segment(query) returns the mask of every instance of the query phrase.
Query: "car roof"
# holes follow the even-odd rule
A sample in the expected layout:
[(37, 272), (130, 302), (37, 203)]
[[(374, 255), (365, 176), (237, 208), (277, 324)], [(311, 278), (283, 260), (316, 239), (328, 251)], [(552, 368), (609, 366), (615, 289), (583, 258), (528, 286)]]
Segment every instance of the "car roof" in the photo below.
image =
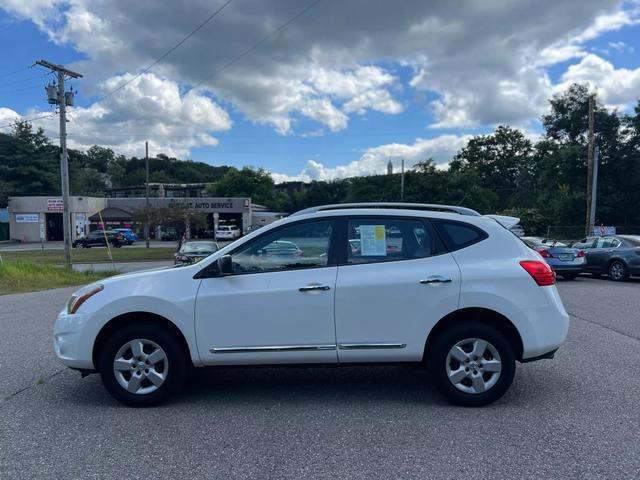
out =
[(454, 213), (459, 215), (474, 216), (481, 216), (478, 212), (467, 207), (439, 204), (409, 203), (400, 202), (361, 202), (357, 203), (353, 203), (331, 204), (311, 207), (291, 214), (293, 216), (326, 211), (365, 209), (385, 209), (404, 210), (427, 211), (437, 211)]
[(328, 217), (337, 217), (341, 216), (350, 217), (364, 216), (393, 217), (417, 217), (466, 222), (480, 227), (488, 225), (500, 225), (497, 221), (489, 217), (483, 216), (462, 215), (455, 213), (450, 213), (438, 211), (385, 208), (355, 208), (351, 209), (344, 209), (328, 210), (306, 213), (300, 212), (272, 223), (273, 224), (284, 225), (294, 220), (313, 219), (318, 219)]

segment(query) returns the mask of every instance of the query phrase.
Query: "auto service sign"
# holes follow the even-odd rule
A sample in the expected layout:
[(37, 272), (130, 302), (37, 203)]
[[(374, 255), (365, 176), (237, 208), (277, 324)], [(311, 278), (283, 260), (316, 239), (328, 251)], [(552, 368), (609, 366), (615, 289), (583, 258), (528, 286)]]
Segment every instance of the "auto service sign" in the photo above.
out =
[(17, 223), (38, 223), (39, 221), (39, 216), (36, 212), (35, 214), (16, 214), (15, 218)]
[(62, 199), (47, 199), (47, 210), (50, 211), (63, 211), (64, 207)]

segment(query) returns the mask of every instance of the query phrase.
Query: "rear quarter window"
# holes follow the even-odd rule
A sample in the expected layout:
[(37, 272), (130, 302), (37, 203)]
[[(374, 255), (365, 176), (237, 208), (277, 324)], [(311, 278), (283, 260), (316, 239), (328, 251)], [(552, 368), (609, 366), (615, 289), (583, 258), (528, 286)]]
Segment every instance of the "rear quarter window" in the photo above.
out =
[(479, 228), (465, 222), (441, 220), (432, 220), (436, 229), (447, 247), (449, 251), (459, 250), (479, 242), (487, 238), (488, 234)]

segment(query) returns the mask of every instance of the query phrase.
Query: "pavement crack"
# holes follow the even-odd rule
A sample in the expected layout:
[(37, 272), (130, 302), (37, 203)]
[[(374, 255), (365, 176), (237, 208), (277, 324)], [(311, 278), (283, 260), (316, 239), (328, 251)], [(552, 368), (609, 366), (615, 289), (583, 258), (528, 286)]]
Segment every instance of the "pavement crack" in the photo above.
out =
[(612, 331), (619, 334), (637, 341), (640, 341), (640, 337), (635, 336), (614, 328), (607, 326), (595, 321), (581, 316), (571, 312), (569, 312), (569, 316), (570, 315), (578, 319), (601, 327)]
[(7, 395), (2, 398), (3, 401), (7, 401), (26, 391), (35, 387), (36, 386), (41, 385), (45, 383), (66, 370), (68, 368), (62, 368), (47, 376), (46, 378), (40, 377), (32, 384), (22, 388), (12, 393)]

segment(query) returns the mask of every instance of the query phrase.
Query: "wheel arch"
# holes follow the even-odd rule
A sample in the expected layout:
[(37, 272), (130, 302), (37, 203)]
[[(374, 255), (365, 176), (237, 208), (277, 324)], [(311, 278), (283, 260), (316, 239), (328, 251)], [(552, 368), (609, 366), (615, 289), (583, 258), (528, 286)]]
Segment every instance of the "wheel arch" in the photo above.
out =
[(191, 353), (185, 336), (175, 323), (165, 317), (154, 313), (142, 311), (123, 313), (115, 317), (108, 321), (100, 330), (93, 345), (92, 354), (92, 359), (95, 370), (99, 369), (99, 365), (100, 352), (110, 335), (119, 328), (126, 325), (137, 324), (149, 324), (155, 327), (159, 326), (167, 330), (177, 338), (190, 365), (192, 365)]
[(457, 310), (447, 315), (438, 321), (431, 330), (426, 340), (423, 355), (423, 361), (427, 360), (429, 350), (434, 341), (440, 333), (455, 323), (472, 320), (489, 325), (504, 334), (513, 348), (517, 360), (522, 361), (524, 347), (521, 336), (514, 324), (505, 316), (491, 309), (475, 307), (470, 307)]
[(613, 263), (617, 261), (621, 263), (628, 269), (629, 267), (625, 258), (620, 256), (616, 256), (609, 259), (606, 264), (605, 271), (608, 273), (610, 267)]

